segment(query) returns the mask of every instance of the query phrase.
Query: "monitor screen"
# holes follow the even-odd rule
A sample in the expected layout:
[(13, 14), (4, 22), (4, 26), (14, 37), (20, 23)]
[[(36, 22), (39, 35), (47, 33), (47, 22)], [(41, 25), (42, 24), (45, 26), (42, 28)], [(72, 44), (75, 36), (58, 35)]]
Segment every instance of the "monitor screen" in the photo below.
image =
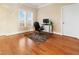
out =
[(43, 19), (43, 23), (49, 23), (49, 19)]

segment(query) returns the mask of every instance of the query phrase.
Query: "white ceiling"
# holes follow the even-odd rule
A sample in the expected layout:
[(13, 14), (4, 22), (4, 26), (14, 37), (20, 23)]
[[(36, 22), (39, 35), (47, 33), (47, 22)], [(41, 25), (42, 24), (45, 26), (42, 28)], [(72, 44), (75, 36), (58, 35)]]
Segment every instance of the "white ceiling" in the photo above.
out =
[(4, 4), (0, 4), (1, 5), (6, 6), (4, 5), (11, 7), (16, 7), (17, 5), (21, 5), (28, 6), (34, 8), (38, 8), (43, 7), (49, 4), (52, 4), (50, 3), (20, 3), (22, 4), (18, 3), (20, 4), (16, 3), (2, 3)]
[(39, 8), (47, 5), (51, 3), (26, 3), (25, 5), (35, 8)]

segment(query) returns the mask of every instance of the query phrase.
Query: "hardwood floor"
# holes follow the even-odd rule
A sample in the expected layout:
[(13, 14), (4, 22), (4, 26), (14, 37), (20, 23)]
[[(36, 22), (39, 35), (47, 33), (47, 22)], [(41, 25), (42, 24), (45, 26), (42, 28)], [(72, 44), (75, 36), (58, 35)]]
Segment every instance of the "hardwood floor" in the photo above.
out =
[(73, 55), (71, 54), (78, 55), (79, 53), (79, 39), (69, 37), (65, 36), (63, 36), (55, 34), (52, 35), (51, 33), (51, 37), (50, 35), (49, 39), (46, 39), (48, 40), (42, 43), (38, 44), (32, 40), (27, 37), (29, 36), (26, 36), (30, 33), (23, 33), (25, 34), (20, 34), (8, 36), (0, 36), (0, 54), (3, 55), (57, 55), (55, 54), (60, 55), (64, 55), (62, 54), (67, 55)]

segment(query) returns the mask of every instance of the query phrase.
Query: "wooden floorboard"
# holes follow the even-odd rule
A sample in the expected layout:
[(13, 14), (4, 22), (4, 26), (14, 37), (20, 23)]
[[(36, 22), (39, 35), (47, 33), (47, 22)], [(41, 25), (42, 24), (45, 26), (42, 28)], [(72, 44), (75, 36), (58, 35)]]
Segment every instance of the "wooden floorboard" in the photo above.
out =
[(3, 55), (79, 55), (79, 39), (66, 36), (54, 34), (50, 34), (52, 35), (44, 42), (39, 44), (32, 40), (33, 39), (28, 38), (28, 36), (30, 32), (26, 33), (24, 33), (15, 35), (5, 36), (0, 36), (0, 54)]

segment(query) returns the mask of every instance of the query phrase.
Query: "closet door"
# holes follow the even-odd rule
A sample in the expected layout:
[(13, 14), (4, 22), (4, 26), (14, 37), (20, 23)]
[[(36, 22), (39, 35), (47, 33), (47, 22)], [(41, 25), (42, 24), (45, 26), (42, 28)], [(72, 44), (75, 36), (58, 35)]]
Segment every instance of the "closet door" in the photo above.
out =
[(63, 29), (63, 34), (70, 36), (77, 37), (79, 38), (79, 4), (73, 4), (69, 6), (65, 6), (62, 11), (62, 15), (63, 25), (62, 31)]

